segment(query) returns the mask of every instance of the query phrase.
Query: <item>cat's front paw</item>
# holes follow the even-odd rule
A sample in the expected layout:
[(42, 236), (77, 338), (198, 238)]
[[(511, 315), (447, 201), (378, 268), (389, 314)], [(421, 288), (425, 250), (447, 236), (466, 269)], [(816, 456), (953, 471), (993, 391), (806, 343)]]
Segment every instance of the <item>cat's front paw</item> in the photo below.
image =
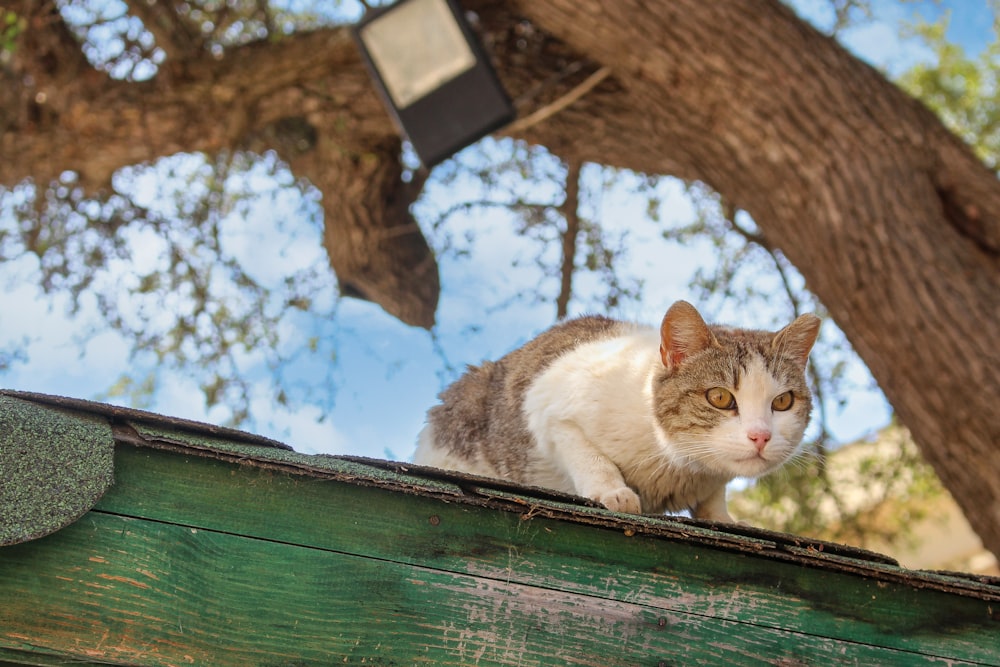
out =
[(641, 503), (637, 494), (631, 489), (627, 487), (621, 487), (601, 494), (595, 499), (610, 510), (625, 513), (641, 514)]

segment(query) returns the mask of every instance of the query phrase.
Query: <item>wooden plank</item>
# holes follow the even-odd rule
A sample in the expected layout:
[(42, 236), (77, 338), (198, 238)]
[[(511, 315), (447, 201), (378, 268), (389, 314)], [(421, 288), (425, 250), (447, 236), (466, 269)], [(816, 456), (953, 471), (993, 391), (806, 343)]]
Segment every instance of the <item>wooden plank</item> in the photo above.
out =
[[(9, 667), (27, 665), (38, 667), (65, 667), (69, 664), (73, 667), (105, 667), (116, 664), (109, 662), (94, 662), (72, 658), (56, 653), (42, 652), (36, 649), (28, 651), (13, 650), (0, 647), (0, 667)], [(117, 663), (123, 665), (128, 663)]]
[(814, 636), (1000, 665), (999, 617), (989, 602), (862, 577), (813, 569), (699, 546), (538, 518), (526, 520), (515, 514), (209, 460), (119, 446), (116, 487), (98, 505), (102, 510), (207, 529), (297, 544), (405, 564), (415, 564), (487, 579), (642, 605), (677, 614), (690, 614), (775, 629), (789, 629)]
[(645, 664), (788, 665), (904, 664), (917, 660), (931, 664), (962, 664), (928, 657), (690, 613), (673, 612), (631, 602), (543, 588), (506, 581), (171, 524), (95, 512), (50, 537), (0, 550), (0, 643), (6, 656), (56, 651), (88, 661), (143, 665), (272, 665), (351, 664), (534, 665), (556, 664), (612, 666)]

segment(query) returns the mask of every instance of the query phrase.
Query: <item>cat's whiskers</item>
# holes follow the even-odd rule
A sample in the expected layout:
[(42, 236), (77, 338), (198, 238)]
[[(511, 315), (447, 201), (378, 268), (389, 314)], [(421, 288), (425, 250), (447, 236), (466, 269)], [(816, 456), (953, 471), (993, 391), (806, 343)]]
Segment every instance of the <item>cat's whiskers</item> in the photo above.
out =
[[(678, 449), (677, 455), (688, 461), (716, 470), (732, 470), (734, 464), (738, 464), (745, 460), (751, 460), (755, 458), (748, 449), (745, 456), (741, 456), (739, 450), (728, 448), (720, 448), (718, 441), (705, 436), (699, 437), (692, 437), (689, 433), (682, 436), (675, 436), (671, 441)], [(760, 456), (760, 460), (766, 463), (769, 468), (791, 461), (797, 456), (797, 452), (779, 444), (773, 446)]]
[(657, 450), (635, 460), (632, 465), (633, 468), (640, 469), (653, 463), (660, 464), (664, 462), (669, 464), (671, 460), (670, 455), (668, 452)]
[(785, 465), (792, 468), (802, 471), (809, 471), (815, 466), (819, 465), (822, 457), (818, 452), (813, 449), (806, 449), (800, 447), (790, 455), (786, 461)]
[[(674, 457), (668, 452), (658, 450), (636, 460), (631, 468), (635, 473), (649, 479), (655, 479), (659, 477), (673, 466), (675, 462)], [(651, 471), (649, 466), (655, 464)]]
[(710, 468), (717, 468), (719, 464), (727, 461), (731, 458), (729, 452), (720, 449), (717, 441), (706, 435), (698, 437), (674, 437), (672, 443), (678, 448), (673, 454), (679, 458)]

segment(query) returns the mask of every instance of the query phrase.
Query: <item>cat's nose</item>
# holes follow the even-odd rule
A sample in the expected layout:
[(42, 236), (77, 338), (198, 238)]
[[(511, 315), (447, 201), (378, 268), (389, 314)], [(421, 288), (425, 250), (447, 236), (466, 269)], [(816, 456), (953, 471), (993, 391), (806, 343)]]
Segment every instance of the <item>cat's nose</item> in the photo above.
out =
[(772, 435), (770, 430), (762, 429), (752, 429), (747, 432), (747, 436), (750, 441), (753, 442), (758, 452), (762, 452), (770, 440)]

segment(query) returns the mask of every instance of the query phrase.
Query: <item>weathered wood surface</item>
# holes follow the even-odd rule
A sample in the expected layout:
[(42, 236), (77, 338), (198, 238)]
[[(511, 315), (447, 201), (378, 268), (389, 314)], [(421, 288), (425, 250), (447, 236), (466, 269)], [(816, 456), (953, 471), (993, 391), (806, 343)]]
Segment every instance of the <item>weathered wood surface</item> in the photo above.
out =
[(538, 516), (528, 504), (521, 513), (328, 479), (199, 456), (119, 444), (116, 453), (116, 483), (93, 510), (78, 522), (50, 536), (0, 550), (0, 659), (31, 664), (65, 664), (66, 657), (95, 664), (185, 665), (426, 664), (735, 665), (1000, 664), (1000, 590), (984, 586), (980, 595), (919, 588), (934, 581), (929, 575), (910, 584), (888, 565), (873, 565), (868, 577), (644, 533)]

